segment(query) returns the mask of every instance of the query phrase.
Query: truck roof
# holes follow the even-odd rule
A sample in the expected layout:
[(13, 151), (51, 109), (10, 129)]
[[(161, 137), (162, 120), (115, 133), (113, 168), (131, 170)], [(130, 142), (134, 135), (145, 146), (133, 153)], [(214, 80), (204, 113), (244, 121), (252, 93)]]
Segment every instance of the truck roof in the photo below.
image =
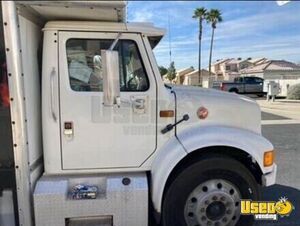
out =
[(165, 33), (165, 29), (155, 27), (152, 23), (124, 23), (106, 22), (84, 21), (50, 21), (45, 25), (44, 30), (64, 30), (71, 31), (69, 30), (76, 31), (100, 31), (117, 32), (140, 33), (141, 33), (147, 36), (154, 37), (162, 37)]
[(152, 23), (126, 23), (126, 11), (127, 1), (16, 1), (19, 12), (23, 15), (29, 17), (37, 23), (44, 27), (44, 30), (56, 30), (60, 31), (64, 30), (69, 31), (98, 31), (117, 32), (140, 33), (145, 35), (151, 38), (151, 45), (153, 49), (159, 42), (165, 33), (165, 30), (160, 28), (155, 27)]
[(126, 22), (126, 11), (127, 1), (16, 1), (19, 9), (26, 9), (37, 16), (44, 22), (52, 20), (88, 20), (99, 21), (122, 22)]

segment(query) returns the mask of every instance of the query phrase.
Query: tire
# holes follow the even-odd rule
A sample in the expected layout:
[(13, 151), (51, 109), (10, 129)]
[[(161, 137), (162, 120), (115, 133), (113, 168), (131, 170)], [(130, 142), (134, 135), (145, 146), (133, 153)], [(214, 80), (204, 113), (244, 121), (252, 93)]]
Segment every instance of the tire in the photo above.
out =
[(229, 91), (230, 93), (234, 93), (238, 94), (239, 93), (237, 89), (230, 89)]
[[(201, 225), (202, 222), (197, 221), (195, 224), (194, 220), (195, 216), (192, 216), (193, 223), (187, 222), (190, 213), (186, 214), (187, 203), (191, 195), (198, 188), (200, 184), (211, 183), (211, 181), (221, 180), (231, 185), (235, 185), (238, 190), (236, 193), (240, 194), (241, 199), (259, 200), (260, 196), (260, 187), (257, 183), (254, 177), (246, 167), (236, 160), (223, 156), (212, 156), (194, 163), (183, 170), (178, 175), (170, 185), (165, 193), (162, 212), (162, 218), (163, 226), (180, 226)], [(254, 220), (253, 216), (244, 216), (246, 215), (229, 218), (227, 223), (222, 222), (221, 224), (215, 222), (213, 220), (211, 225), (249, 226), (253, 225)], [(240, 214), (240, 201), (234, 203), (238, 203), (238, 207), (231, 207), (235, 209), (235, 214), (238, 210)], [(205, 209), (206, 210), (205, 215), (211, 217), (208, 214), (209, 205)], [(220, 217), (219, 221), (225, 220)], [(201, 204), (200, 209), (203, 209)], [(209, 221), (211, 218), (207, 218)]]

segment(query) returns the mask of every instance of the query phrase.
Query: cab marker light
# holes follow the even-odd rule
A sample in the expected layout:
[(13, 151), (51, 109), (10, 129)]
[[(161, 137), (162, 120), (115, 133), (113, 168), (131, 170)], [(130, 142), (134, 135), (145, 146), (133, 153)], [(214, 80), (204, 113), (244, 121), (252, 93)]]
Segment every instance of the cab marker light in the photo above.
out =
[(174, 117), (175, 114), (173, 110), (161, 110), (160, 113), (160, 117), (166, 118), (167, 117)]
[(272, 165), (273, 165), (275, 157), (275, 153), (273, 149), (272, 151), (268, 151), (264, 153), (264, 167), (268, 167)]

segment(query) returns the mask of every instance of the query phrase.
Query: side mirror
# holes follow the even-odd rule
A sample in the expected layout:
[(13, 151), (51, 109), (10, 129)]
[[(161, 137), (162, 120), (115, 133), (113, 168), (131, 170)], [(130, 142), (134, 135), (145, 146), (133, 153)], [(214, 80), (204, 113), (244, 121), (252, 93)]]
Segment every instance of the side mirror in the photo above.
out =
[(115, 104), (119, 104), (120, 96), (120, 92), (119, 71), (119, 56), (117, 51), (107, 50), (102, 50), (101, 53), (102, 62), (103, 70), (103, 104), (106, 106), (112, 106)]

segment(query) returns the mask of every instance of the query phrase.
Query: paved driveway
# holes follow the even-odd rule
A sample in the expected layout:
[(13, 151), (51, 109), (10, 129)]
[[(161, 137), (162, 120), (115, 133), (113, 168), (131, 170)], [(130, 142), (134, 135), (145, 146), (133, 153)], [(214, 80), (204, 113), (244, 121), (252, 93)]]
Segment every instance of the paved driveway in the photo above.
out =
[(278, 165), (278, 169), (277, 184), (268, 188), (263, 189), (263, 200), (276, 201), (281, 197), (286, 196), (294, 205), (295, 209), (289, 217), (279, 218), (279, 220), (274, 222), (272, 221), (261, 221), (254, 224), (257, 226), (289, 226), (300, 226), (300, 155), (300, 124), (281, 124), (279, 125), (264, 125), (262, 129), (263, 131), (263, 135), (271, 141), (274, 145), (276, 150), (276, 160)]
[(262, 113), (262, 134), (273, 143), (276, 151), (276, 160), (278, 167), (277, 184), (273, 186), (263, 189), (263, 200), (277, 201), (281, 197), (285, 196), (294, 204), (295, 209), (290, 216), (281, 218), (277, 221), (257, 221), (255, 225), (258, 226), (300, 226), (300, 150), (300, 119), (299, 121), (300, 113), (300, 103), (285, 103), (281, 106), (279, 103), (273, 104), (272, 103), (268, 104), (265, 103), (261, 104), (263, 112)]

